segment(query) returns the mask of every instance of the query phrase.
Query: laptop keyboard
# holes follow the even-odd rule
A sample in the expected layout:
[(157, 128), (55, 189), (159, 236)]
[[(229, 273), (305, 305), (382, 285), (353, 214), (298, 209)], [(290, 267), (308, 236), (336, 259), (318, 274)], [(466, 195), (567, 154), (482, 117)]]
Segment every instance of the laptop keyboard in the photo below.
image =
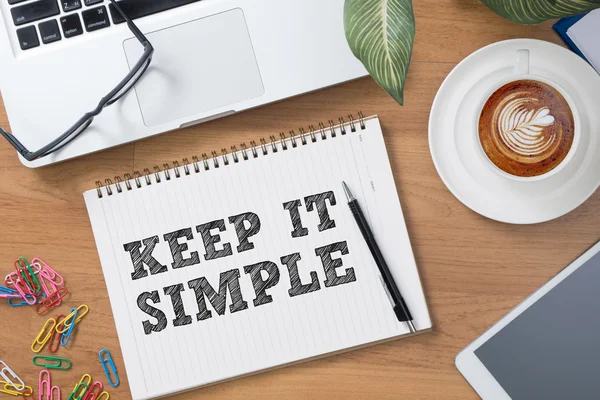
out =
[[(111, 23), (107, 9), (108, 0), (0, 0), (1, 1), (8, 1), (13, 22), (17, 29), (17, 34), (21, 50), (27, 50), (40, 46), (40, 43), (46, 45), (77, 36), (110, 27)], [(122, 0), (117, 2), (125, 13), (132, 19), (140, 18), (185, 5), (201, 1), (199, 0)], [(113, 23), (118, 24), (126, 22), (111, 4), (109, 8)]]

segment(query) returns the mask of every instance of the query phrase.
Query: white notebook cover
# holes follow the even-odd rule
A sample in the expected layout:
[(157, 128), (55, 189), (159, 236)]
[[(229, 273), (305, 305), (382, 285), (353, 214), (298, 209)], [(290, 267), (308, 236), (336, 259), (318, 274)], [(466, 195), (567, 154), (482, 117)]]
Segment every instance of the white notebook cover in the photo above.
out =
[(567, 34), (596, 70), (600, 73), (600, 44), (598, 40), (600, 37), (600, 9), (592, 11), (568, 29)]
[[(295, 148), (288, 137), (285, 151), (281, 142), (256, 147), (256, 158), (250, 148), (244, 161), (243, 152), (228, 156), (228, 166), (220, 156), (218, 169), (210, 159), (207, 172), (202, 161), (186, 175), (182, 166), (179, 179), (173, 170), (159, 174), (160, 184), (153, 173), (150, 186), (142, 176), (139, 189), (133, 179), (129, 191), (123, 181), (120, 194), (112, 184), (110, 196), (105, 188), (84, 193), (110, 299), (133, 399), (150, 399), (188, 390), (272, 368), (410, 334), (406, 325), (397, 320), (374, 262), (349, 209), (341, 184), (345, 180), (362, 206), (384, 256), (412, 314), (418, 332), (432, 327), (378, 119), (366, 118), (364, 129), (355, 121), (356, 133), (349, 124), (335, 127), (335, 138), (330, 129), (315, 132), (315, 143), (307, 133), (305, 146), (297, 136)], [(152, 269), (144, 263), (133, 280), (134, 262), (146, 251), (156, 260)], [(240, 226), (241, 240), (229, 218), (244, 214)], [(293, 225), (291, 209), (296, 203), (302, 227)], [(225, 297), (219, 291), (221, 278), (229, 284)], [(141, 309), (154, 313), (147, 305), (161, 311), (157, 319)], [(296, 259), (297, 277), (289, 266)], [(209, 243), (206, 249), (203, 233)]]

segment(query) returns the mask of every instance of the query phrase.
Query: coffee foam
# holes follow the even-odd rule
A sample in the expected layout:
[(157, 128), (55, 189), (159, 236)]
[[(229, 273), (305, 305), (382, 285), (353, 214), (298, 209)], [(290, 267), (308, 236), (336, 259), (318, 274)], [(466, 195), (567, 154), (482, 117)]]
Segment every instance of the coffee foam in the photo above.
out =
[(546, 152), (556, 140), (556, 133), (548, 136), (544, 135), (544, 128), (550, 126), (555, 122), (555, 118), (550, 114), (550, 110), (546, 107), (528, 110), (526, 106), (529, 103), (534, 103), (536, 99), (530, 98), (517, 98), (517, 95), (512, 95), (507, 97), (507, 102), (501, 109), (498, 120), (498, 129), (499, 137), (506, 146), (515, 153), (524, 156), (539, 156)]
[(493, 93), (484, 105), (479, 122), (479, 138), (486, 155), (499, 168), (508, 173), (516, 176), (529, 177), (545, 174), (558, 166), (566, 157), (573, 143), (575, 130), (573, 113), (566, 99), (553, 87), (540, 81), (530, 80), (518, 80), (504, 85)]

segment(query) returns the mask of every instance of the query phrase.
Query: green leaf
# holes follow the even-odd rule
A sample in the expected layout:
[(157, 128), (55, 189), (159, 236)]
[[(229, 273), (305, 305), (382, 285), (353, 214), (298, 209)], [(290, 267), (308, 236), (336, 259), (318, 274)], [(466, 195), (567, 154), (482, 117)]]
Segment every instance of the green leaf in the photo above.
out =
[(560, 18), (583, 13), (596, 8), (600, 8), (600, 0), (479, 0), (495, 12), (505, 18), (520, 24), (537, 24), (550, 19)]
[(404, 84), (410, 62), (415, 34), (415, 23), (412, 0), (345, 0), (344, 20), (346, 37), (352, 51), (380, 86), (386, 90), (401, 106), (404, 100), (403, 96)]

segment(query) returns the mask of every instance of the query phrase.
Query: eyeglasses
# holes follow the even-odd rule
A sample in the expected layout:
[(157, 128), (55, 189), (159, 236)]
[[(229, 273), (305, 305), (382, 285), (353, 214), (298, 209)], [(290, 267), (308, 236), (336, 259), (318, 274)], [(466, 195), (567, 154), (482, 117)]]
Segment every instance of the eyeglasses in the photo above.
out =
[(130, 30), (143, 46), (144, 50), (141, 57), (123, 80), (111, 91), (104, 97), (100, 101), (95, 109), (87, 113), (81, 118), (65, 132), (52, 142), (38, 150), (33, 152), (28, 150), (17, 138), (0, 127), (0, 133), (17, 151), (24, 158), (28, 161), (34, 161), (49, 155), (61, 149), (77, 137), (91, 125), (95, 117), (99, 115), (105, 107), (112, 105), (130, 91), (144, 74), (151, 62), (154, 49), (149, 41), (134, 23), (124, 12), (114, 0), (110, 0), (111, 3), (122, 17), (124, 18)]

